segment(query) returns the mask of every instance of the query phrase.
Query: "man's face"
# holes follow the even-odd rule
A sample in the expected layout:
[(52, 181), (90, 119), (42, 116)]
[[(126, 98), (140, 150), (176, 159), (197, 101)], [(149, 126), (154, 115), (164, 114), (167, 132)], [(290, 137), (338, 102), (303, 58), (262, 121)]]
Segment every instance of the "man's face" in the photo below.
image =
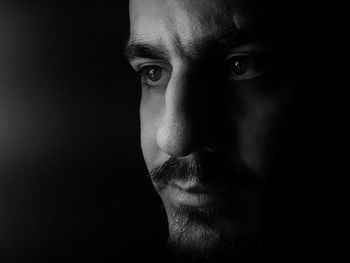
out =
[(269, 205), (268, 200), (280, 187), (275, 178), (287, 177), (288, 171), (281, 168), (290, 161), (287, 157), (294, 154), (299, 141), (289, 135), (298, 133), (293, 108), (296, 103), (297, 74), (286, 74), (288, 65), (283, 61), (284, 39), (273, 39), (279, 29), (274, 27), (270, 14), (259, 12), (259, 7), (254, 2), (225, 0), (198, 1), (182, 0), (130, 0), (131, 33), (127, 51), (131, 65), (141, 75), (142, 97), (140, 107), (142, 152), (153, 183), (161, 198), (167, 213), (171, 243), (179, 249), (194, 251), (199, 254), (211, 253), (224, 244), (235, 247), (254, 239), (262, 225), (266, 223), (265, 215)]

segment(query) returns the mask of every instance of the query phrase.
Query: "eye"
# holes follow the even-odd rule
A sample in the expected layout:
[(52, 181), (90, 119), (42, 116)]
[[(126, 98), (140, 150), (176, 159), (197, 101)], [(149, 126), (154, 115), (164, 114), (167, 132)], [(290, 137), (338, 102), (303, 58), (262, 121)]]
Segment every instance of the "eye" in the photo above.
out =
[(150, 66), (146, 66), (142, 67), (139, 73), (141, 77), (142, 85), (145, 86), (160, 86), (167, 85), (171, 75), (169, 70), (163, 67), (155, 65), (148, 65)]
[(243, 80), (252, 79), (261, 75), (266, 72), (268, 68), (267, 57), (261, 54), (235, 54), (228, 58), (227, 60), (230, 73), (233, 80)]

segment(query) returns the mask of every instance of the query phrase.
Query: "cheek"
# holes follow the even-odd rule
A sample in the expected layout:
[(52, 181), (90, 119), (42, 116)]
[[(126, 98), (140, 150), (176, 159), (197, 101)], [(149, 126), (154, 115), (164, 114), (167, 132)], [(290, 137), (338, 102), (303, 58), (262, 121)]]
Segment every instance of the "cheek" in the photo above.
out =
[(280, 106), (272, 103), (257, 103), (247, 108), (251, 109), (243, 116), (239, 117), (237, 121), (238, 133), (238, 137), (237, 144), (238, 142), (239, 155), (243, 163), (258, 175), (263, 174), (269, 165), (269, 159), (273, 152), (273, 145), (271, 135), (274, 133), (276, 120), (280, 113)]
[(268, 116), (264, 119), (255, 120), (255, 117), (244, 121), (240, 130), (239, 131), (239, 143), (240, 155), (244, 163), (258, 174), (264, 170), (264, 165), (266, 165), (266, 160), (271, 152), (269, 151), (270, 139), (269, 132), (273, 129), (272, 122)]
[(295, 93), (295, 83), (291, 81), (278, 87), (274, 87), (275, 92), (262, 92), (266, 89), (261, 88), (257, 89), (256, 87), (265, 87), (257, 82), (254, 86), (243, 86), (239, 93), (235, 94), (239, 101), (241, 106), (236, 117), (233, 121), (237, 130), (236, 146), (238, 150), (238, 157), (243, 164), (258, 176), (267, 174), (274, 165), (274, 160), (277, 154), (276, 136), (280, 136), (281, 131), (286, 127), (281, 127), (281, 120), (287, 119), (286, 114), (293, 106), (296, 100)]
[(141, 143), (141, 147), (144, 159), (148, 170), (150, 170), (155, 167), (158, 161), (160, 153), (160, 150), (156, 142), (156, 137), (157, 131), (161, 118), (161, 108), (159, 104), (155, 101), (148, 101), (147, 96), (143, 96), (140, 106), (140, 115)]
[(141, 125), (141, 147), (143, 156), (147, 167), (149, 171), (151, 170), (153, 155), (152, 145), (151, 141), (151, 137), (149, 136), (147, 127), (145, 127)]

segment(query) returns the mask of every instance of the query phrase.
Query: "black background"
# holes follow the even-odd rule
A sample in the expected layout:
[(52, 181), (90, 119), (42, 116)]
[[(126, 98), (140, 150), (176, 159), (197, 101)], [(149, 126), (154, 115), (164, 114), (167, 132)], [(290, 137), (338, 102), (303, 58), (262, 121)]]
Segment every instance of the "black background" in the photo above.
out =
[(122, 50), (128, 36), (128, 1), (92, 1), (81, 3), (74, 1), (0, 1), (0, 204), (0, 262), (103, 262), (118, 261), (119, 255), (125, 244), (138, 242), (159, 232), (163, 223), (159, 201), (150, 184), (142, 158), (139, 142), (139, 118), (138, 107), (140, 96), (137, 79), (124, 58)]
[[(148, 178), (139, 143), (139, 112), (140, 89), (136, 74), (132, 71), (123, 55), (123, 47), (128, 37), (128, 1), (28, 1), (0, 0), (0, 262), (125, 262), (121, 255), (126, 251), (138, 253), (138, 248), (133, 251), (132, 246), (142, 247), (146, 240), (159, 240), (166, 223), (166, 217), (160, 206), (160, 201)], [(331, 155), (334, 160), (327, 165), (334, 170), (325, 175), (317, 174), (323, 181), (333, 183), (321, 190), (331, 200), (329, 205), (343, 214), (349, 209), (345, 198), (332, 199), (335, 192), (347, 197), (346, 173), (340, 169), (348, 163), (343, 140), (346, 135), (341, 125), (347, 124), (347, 112), (339, 107), (349, 102), (341, 103), (341, 98), (347, 100), (345, 93), (347, 86), (343, 81), (347, 76), (347, 61), (343, 57), (347, 48), (341, 38), (346, 35), (345, 24), (332, 19), (332, 25), (320, 25), (320, 30), (328, 27), (333, 34), (332, 38), (323, 33), (319, 43), (329, 42), (329, 47), (320, 58), (332, 55), (334, 60), (323, 68), (326, 81), (322, 80), (328, 99), (323, 109), (330, 117), (321, 127), (330, 131), (332, 148)], [(337, 240), (343, 241), (345, 234), (342, 222), (347, 224), (348, 220), (342, 216), (337, 217), (325, 210), (325, 215), (336, 222)], [(332, 8), (320, 16), (331, 15), (335, 18), (343, 18), (339, 11), (343, 9), (334, 2)], [(305, 59), (300, 56), (300, 62), (305, 63)]]

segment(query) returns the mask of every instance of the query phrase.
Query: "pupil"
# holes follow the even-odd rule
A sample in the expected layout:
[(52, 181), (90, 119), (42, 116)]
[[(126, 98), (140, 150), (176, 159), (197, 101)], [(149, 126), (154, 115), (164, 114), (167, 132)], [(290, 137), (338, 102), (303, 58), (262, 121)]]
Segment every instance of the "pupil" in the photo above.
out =
[(246, 74), (247, 71), (249, 66), (249, 59), (248, 59), (244, 57), (238, 57), (240, 58), (236, 58), (236, 60), (234, 62), (233, 69), (232, 69), (234, 74), (239, 76), (242, 75)]
[(161, 72), (161, 68), (155, 67), (151, 68), (150, 68), (148, 72), (147, 76), (151, 81), (155, 82), (160, 80), (162, 75)]

